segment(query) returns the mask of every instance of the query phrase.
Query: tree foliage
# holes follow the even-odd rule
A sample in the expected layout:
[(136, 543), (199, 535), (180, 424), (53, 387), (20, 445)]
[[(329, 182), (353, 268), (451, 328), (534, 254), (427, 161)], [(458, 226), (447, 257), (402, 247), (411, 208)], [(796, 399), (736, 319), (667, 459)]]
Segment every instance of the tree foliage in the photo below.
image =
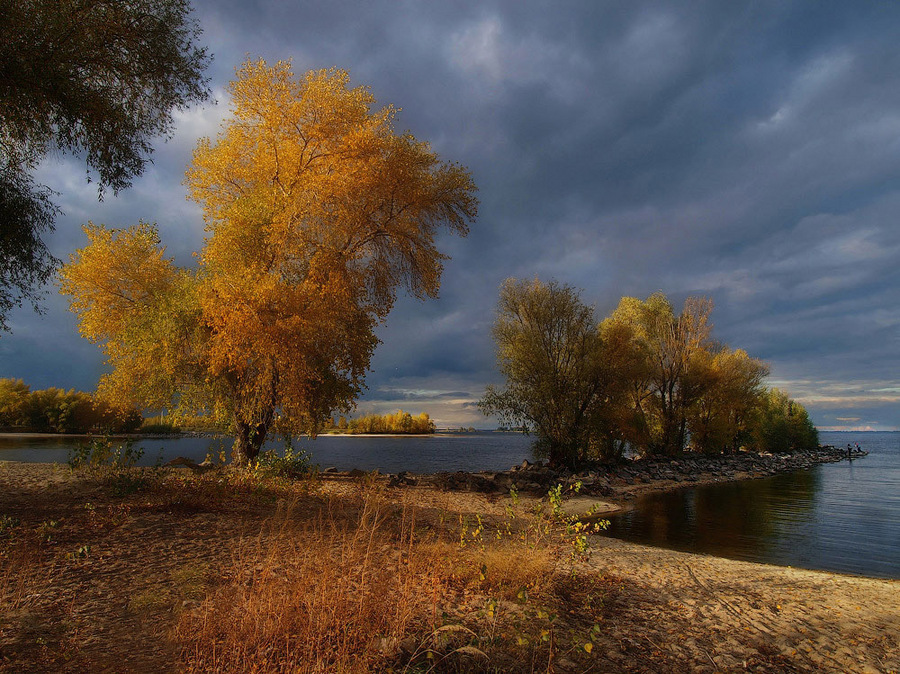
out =
[(6, 318), (14, 307), (29, 303), (37, 308), (40, 294), (39, 288), (49, 280), (55, 261), (40, 236), (52, 229), (56, 210), (51, 201), (49, 191), (35, 185), (30, 176), (7, 161), (5, 155), (0, 157), (0, 330), (7, 329)]
[(759, 406), (755, 411), (754, 440), (761, 449), (772, 452), (785, 452), (798, 449), (811, 449), (818, 446), (818, 433), (811, 421), (805, 408), (779, 389), (770, 389), (763, 397)]
[(196, 45), (201, 31), (191, 18), (188, 0), (0, 0), (0, 143), (0, 321), (4, 321), (10, 307), (36, 301), (36, 288), (48, 279), (54, 262), (40, 235), (51, 228), (56, 211), (47, 188), (35, 185), (30, 173), (51, 150), (84, 156), (89, 178), (96, 180), (101, 195), (107, 187), (117, 193), (145, 170), (155, 137), (171, 133), (174, 111), (207, 98), (209, 92), (203, 71), (209, 60), (205, 49)]
[(89, 394), (72, 389), (67, 391), (53, 387), (34, 391), (20, 379), (0, 379), (0, 427), (11, 430), (35, 432), (69, 433), (110, 432), (116, 433), (133, 432), (141, 425), (142, 417), (135, 408), (115, 408)]
[(435, 426), (429, 415), (423, 412), (416, 416), (399, 409), (396, 413), (390, 413), (382, 415), (371, 414), (349, 420), (346, 431), (350, 434), (430, 434), (435, 432)]
[(489, 387), (479, 405), (484, 413), (499, 416), (502, 422), (524, 427), (537, 435), (536, 449), (547, 455), (552, 463), (573, 466), (586, 459), (617, 459), (628, 448), (641, 455), (677, 456), (687, 449), (709, 453), (728, 451), (753, 443), (763, 449), (773, 449), (773, 437), (785, 438), (779, 448), (799, 448), (817, 444), (813, 428), (803, 407), (776, 391), (767, 392), (763, 384), (769, 368), (740, 349), (734, 350), (712, 339), (711, 301), (705, 298), (688, 298), (678, 314), (662, 292), (643, 300), (626, 296), (609, 316), (598, 324), (592, 309), (584, 305), (575, 289), (555, 283), (523, 282), (510, 279), (501, 287), (498, 314), (494, 327), (499, 369), (506, 379), (505, 388)]
[(497, 415), (506, 424), (524, 427), (538, 436), (538, 451), (547, 455), (553, 464), (574, 465), (594, 441), (596, 416), (611, 396), (618, 381), (608, 366), (603, 341), (597, 329), (592, 309), (582, 303), (575, 289), (553, 282), (547, 284), (509, 279), (501, 286), (497, 317), (493, 329), (499, 369), (506, 378), (505, 389), (489, 386), (479, 405), (483, 413)]
[(336, 409), (347, 412), (364, 385), (364, 376), (377, 341), (373, 328), (386, 318), (401, 288), (422, 299), (437, 296), (444, 258), (434, 240), (442, 228), (464, 236), (477, 211), (476, 189), (466, 169), (440, 160), (427, 144), (393, 130), (394, 108), (372, 109), (374, 98), (366, 87), (349, 87), (349, 74), (340, 70), (313, 71), (297, 79), (287, 63), (245, 62), (230, 88), (234, 115), (215, 140), (201, 139), (185, 178), (192, 198), (202, 204), (208, 235), (196, 270), (178, 269), (166, 259), (154, 228), (144, 225), (122, 230), (88, 227), (89, 245), (76, 253), (62, 271), (62, 292), (69, 295), (83, 335), (104, 344), (113, 371), (101, 383), (101, 391), (116, 400), (134, 400), (145, 406), (205, 410), (236, 433), (236, 457), (252, 461), (276, 421), (280, 430), (316, 432)]

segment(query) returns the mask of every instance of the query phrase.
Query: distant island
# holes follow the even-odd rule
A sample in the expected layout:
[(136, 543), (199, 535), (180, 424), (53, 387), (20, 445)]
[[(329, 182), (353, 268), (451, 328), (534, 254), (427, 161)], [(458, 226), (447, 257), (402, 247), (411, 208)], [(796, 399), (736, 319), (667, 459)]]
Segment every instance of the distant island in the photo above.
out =
[(428, 414), (423, 412), (416, 416), (399, 409), (396, 413), (383, 415), (371, 414), (348, 420), (342, 416), (336, 421), (332, 418), (323, 430), (324, 433), (333, 434), (398, 435), (419, 435), (435, 433), (435, 425)]

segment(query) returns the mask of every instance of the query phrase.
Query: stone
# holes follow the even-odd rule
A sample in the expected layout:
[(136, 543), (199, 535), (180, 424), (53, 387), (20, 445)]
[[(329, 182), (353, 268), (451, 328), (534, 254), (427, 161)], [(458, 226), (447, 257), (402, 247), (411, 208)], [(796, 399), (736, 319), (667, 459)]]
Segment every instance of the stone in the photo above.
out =
[(182, 466), (190, 468), (196, 468), (198, 464), (192, 460), (188, 458), (184, 457), (177, 457), (164, 464), (167, 467), (175, 467)]

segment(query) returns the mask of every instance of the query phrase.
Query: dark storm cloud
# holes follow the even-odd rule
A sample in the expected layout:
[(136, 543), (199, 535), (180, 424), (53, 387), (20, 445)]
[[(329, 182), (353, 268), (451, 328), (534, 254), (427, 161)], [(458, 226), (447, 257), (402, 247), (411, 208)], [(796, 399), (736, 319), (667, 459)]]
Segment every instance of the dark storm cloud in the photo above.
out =
[[(677, 304), (690, 294), (709, 294), (717, 304), (714, 318), (718, 337), (770, 362), (773, 382), (801, 398), (822, 426), (900, 427), (898, 363), (900, 229), (894, 220), (900, 203), (900, 54), (896, 39), (900, 9), (891, 3), (553, 2), (256, 2), (198, 1), (197, 16), (216, 59), (210, 72), (220, 105), (182, 114), (176, 136), (156, 151), (156, 165), (133, 188), (99, 205), (78, 161), (51, 161), (42, 169), (43, 180), (62, 193), (63, 217), (51, 243), (61, 257), (83, 243), (77, 225), (89, 219), (110, 224), (157, 221), (170, 253), (183, 265), (202, 243), (202, 223), (196, 206), (184, 200), (183, 171), (198, 135), (214, 135), (228, 103), (224, 88), (244, 57), (293, 58), (295, 70), (336, 66), (348, 69), (356, 83), (370, 85), (379, 101), (403, 107), (396, 126), (430, 142), (443, 157), (469, 166), (481, 191), (481, 216), (466, 240), (443, 236), (439, 244), (448, 254), (440, 300), (424, 303), (402, 298), (384, 326), (361, 408), (385, 410), (414, 402), (448, 424), (484, 424), (472, 406), (487, 382), (496, 380), (490, 332), (498, 286), (506, 276), (553, 278), (579, 287), (603, 315), (625, 294), (644, 297), (661, 289)], [(12, 321), (15, 333), (0, 340), (5, 374), (92, 389), (100, 360), (91, 346), (79, 341), (60, 301), (52, 301), (42, 321), (22, 312)]]

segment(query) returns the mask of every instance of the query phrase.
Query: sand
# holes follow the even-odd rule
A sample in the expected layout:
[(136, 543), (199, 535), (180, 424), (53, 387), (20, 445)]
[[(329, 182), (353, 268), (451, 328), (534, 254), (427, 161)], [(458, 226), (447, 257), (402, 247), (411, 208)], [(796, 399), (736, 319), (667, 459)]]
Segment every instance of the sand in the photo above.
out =
[[(229, 563), (236, 540), (255, 534), (275, 506), (208, 511), (177, 501), (141, 509), (126, 499), (114, 499), (80, 479), (64, 466), (0, 462), (0, 515), (24, 529), (44, 531), (50, 540), (39, 548), (30, 577), (8, 578), (0, 568), (0, 605), (7, 609), (0, 619), (0, 671), (177, 671), (177, 651), (166, 637), (172, 620), (152, 610), (155, 596), (177, 581), (185, 568), (213, 570)], [(734, 561), (637, 545), (603, 537), (594, 537), (587, 567), (621, 579), (622, 588), (589, 671), (779, 671), (888, 672), (900, 670), (900, 587), (899, 582)], [(506, 502), (503, 497), (402, 488), (389, 491), (398, 502), (409, 501), (426, 511), (502, 515)], [(564, 660), (555, 671), (585, 671), (583, 667), (569, 670)], [(591, 503), (569, 504), (576, 512)], [(10, 568), (11, 560), (0, 556), (0, 564)], [(602, 507), (610, 510), (620, 505), (610, 501)]]

